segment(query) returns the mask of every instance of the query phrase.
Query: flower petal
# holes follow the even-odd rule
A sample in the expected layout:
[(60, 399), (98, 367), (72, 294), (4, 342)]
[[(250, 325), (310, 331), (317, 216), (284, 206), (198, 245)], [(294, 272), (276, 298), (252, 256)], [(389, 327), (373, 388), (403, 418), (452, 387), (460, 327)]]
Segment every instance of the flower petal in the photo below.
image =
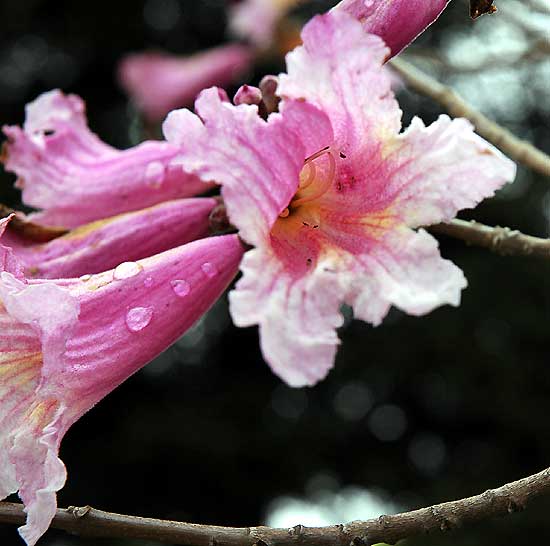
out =
[(229, 44), (187, 57), (151, 52), (128, 55), (122, 61), (119, 67), (119, 80), (122, 86), (151, 122), (162, 120), (169, 111), (192, 103), (201, 90), (214, 85), (225, 86), (231, 84), (235, 79), (249, 68), (253, 60), (252, 51), (247, 47), (235, 44)]
[(360, 20), (366, 32), (380, 36), (391, 50), (392, 56), (396, 55), (436, 20), (450, 0), (343, 0), (333, 10), (344, 10)]
[(166, 142), (148, 141), (128, 150), (120, 151), (104, 144), (87, 128), (83, 101), (74, 95), (65, 96), (57, 89), (41, 96), (28, 106), (24, 129), (14, 126), (2, 128), (8, 139), (5, 163), (6, 169), (17, 174), (19, 187), (23, 189), (23, 201), (28, 205), (46, 210), (31, 217), (42, 224), (73, 227), (105, 217), (143, 208), (171, 199), (190, 196), (205, 190), (204, 184), (170, 163), (179, 150)]
[(298, 387), (314, 384), (325, 377), (332, 366), (339, 341), (335, 329), (343, 325), (343, 318), (339, 311), (344, 292), (339, 277), (326, 269), (322, 263), (310, 274), (299, 276), (290, 276), (278, 259), (266, 249), (258, 248), (246, 253), (241, 266), (243, 277), (237, 284), (236, 289), (230, 293), (230, 307), (233, 320), (237, 326), (259, 325), (262, 353), (274, 372), (291, 386)]
[(265, 47), (269, 46), (274, 37), (275, 28), (278, 21), (282, 16), (296, 4), (300, 0), (243, 0), (230, 7), (229, 12), (229, 27), (232, 33), (237, 37), (246, 39), (258, 47)]
[(363, 253), (357, 251), (354, 255), (353, 277), (352, 288), (346, 298), (346, 303), (353, 306), (356, 317), (376, 325), (380, 323), (388, 311), (391, 304), (412, 315), (423, 315), (444, 304), (459, 306), (461, 290), (468, 285), (461, 270), (450, 261), (442, 259), (439, 253), (437, 240), (423, 230), (415, 232), (403, 226), (389, 231), (383, 239)]
[(209, 228), (209, 214), (217, 204), (217, 200), (210, 198), (196, 198), (170, 201), (142, 210), (124, 214), (82, 226), (63, 236), (43, 244), (30, 244), (13, 233), (7, 232), (1, 241), (14, 249), (18, 258), (24, 264), (27, 277), (48, 278), (67, 278), (96, 273), (110, 269), (124, 261), (138, 260), (197, 239), (207, 236)]
[(394, 151), (388, 153), (387, 162), (394, 163), (393, 172), (387, 184), (387, 193), (395, 195), (394, 211), (411, 227), (431, 224), (451, 220), (459, 210), (476, 206), (483, 199), (492, 196), (496, 190), (515, 178), (516, 168), (515, 164), (489, 143), (474, 133), (474, 127), (465, 119), (451, 120), (447, 115), (443, 115), (427, 128), (420, 119), (414, 118), (409, 128), (397, 138)]
[[(305, 103), (288, 104), (280, 114), (271, 115), (266, 122), (259, 117), (257, 105), (244, 105), (234, 106), (222, 100), (215, 88), (202, 92), (196, 104), (196, 109), (204, 124), (199, 123), (201, 119), (187, 111), (171, 112), (163, 127), (167, 139), (183, 147), (178, 159), (186, 171), (197, 175), (205, 181), (214, 180), (222, 185), (222, 192), (231, 222), (239, 228), (242, 238), (253, 245), (265, 240), (271, 227), (282, 210), (288, 205), (298, 186), (300, 172), (313, 139), (331, 144), (332, 135), (327, 118), (314, 107)], [(311, 134), (310, 142), (295, 133), (301, 121), (300, 131)], [(189, 135), (185, 143), (181, 135)]]
[[(23, 268), (19, 260), (15, 258), (12, 248), (11, 248), (0, 243), (0, 271), (7, 271), (13, 274), (18, 278), (24, 277)], [(11, 219), (14, 215), (13, 214), (5, 218), (0, 219), (0, 240), (2, 240), (6, 229)]]
[(381, 140), (398, 133), (401, 127), (401, 112), (391, 90), (391, 78), (388, 71), (381, 68), (389, 51), (379, 37), (365, 33), (358, 21), (342, 10), (315, 17), (302, 30), (303, 45), (287, 55), (287, 74), (280, 74), (278, 93), (283, 99), (305, 100), (317, 106), (330, 117), (337, 145), (344, 150), (362, 148), (365, 155)]
[(67, 429), (84, 413), (119, 384), (171, 344), (211, 306), (234, 276), (244, 250), (237, 236), (228, 235), (200, 240), (135, 263), (127, 263), (86, 280), (33, 281), (26, 283), (5, 272), (0, 273), (0, 445), (4, 455), (0, 461), (0, 499), (18, 489), (27, 511), (27, 524), (19, 530), (29, 546), (33, 545), (46, 530), (56, 510), (56, 493), (65, 483), (65, 469), (58, 457), (59, 444)]

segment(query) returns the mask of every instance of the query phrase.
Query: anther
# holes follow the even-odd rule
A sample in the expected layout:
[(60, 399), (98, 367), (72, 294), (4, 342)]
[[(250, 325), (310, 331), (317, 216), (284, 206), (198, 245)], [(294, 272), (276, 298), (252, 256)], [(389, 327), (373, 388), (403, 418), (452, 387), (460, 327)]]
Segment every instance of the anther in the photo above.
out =
[(310, 157), (317, 158), (322, 155), (326, 154), (329, 161), (329, 171), (326, 176), (323, 177), (323, 181), (315, 191), (309, 195), (303, 197), (293, 201), (291, 205), (296, 206), (315, 200), (325, 194), (331, 186), (336, 173), (336, 161), (332, 152), (327, 148)]
[(283, 218), (287, 218), (289, 216), (290, 212), (288, 207), (287, 206), (279, 215), (279, 217)]

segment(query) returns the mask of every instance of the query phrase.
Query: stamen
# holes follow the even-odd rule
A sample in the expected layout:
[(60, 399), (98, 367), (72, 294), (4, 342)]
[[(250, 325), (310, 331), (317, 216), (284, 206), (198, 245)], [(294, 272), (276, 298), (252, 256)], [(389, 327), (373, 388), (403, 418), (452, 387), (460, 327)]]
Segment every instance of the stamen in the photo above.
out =
[(290, 212), (288, 207), (286, 207), (279, 215), (280, 218), (287, 218), (289, 216)]
[(326, 153), (329, 161), (329, 171), (327, 175), (323, 177), (323, 181), (315, 191), (309, 195), (303, 197), (296, 200), (292, 201), (291, 206), (298, 206), (316, 199), (320, 197), (326, 193), (333, 183), (336, 172), (336, 161), (333, 152), (327, 147), (309, 158), (305, 161), (311, 161)]
[(316, 170), (314, 164), (310, 162), (306, 162), (305, 165), (308, 169), (309, 170), (307, 179), (302, 183), (301, 181), (299, 185), (299, 190), (303, 190), (310, 186), (314, 181), (316, 176)]

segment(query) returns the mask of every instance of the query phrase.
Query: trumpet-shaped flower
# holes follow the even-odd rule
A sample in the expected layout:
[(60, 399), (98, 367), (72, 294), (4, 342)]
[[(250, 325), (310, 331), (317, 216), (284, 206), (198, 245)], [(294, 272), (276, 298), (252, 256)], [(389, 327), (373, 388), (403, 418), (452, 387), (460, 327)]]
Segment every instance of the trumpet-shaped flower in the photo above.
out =
[[(33, 546), (48, 527), (56, 509), (56, 492), (64, 486), (66, 470), (58, 455), (61, 440), (71, 425), (119, 384), (147, 363), (185, 332), (214, 302), (236, 274), (243, 250), (236, 234), (200, 240), (138, 262), (123, 263), (113, 270), (81, 279), (27, 281), (8, 247), (0, 245), (0, 454), (0, 499), (18, 491), (27, 511), (27, 524), (18, 530), (29, 546)], [(0, 232), (7, 222), (0, 220)]]
[(365, 31), (380, 36), (391, 50), (391, 56), (396, 55), (411, 42), (431, 24), (435, 21), (448, 4), (449, 0), (343, 0), (333, 9), (347, 11), (362, 23)]
[(248, 70), (253, 60), (253, 54), (250, 48), (239, 44), (230, 44), (185, 57), (153, 52), (131, 54), (124, 58), (119, 65), (118, 76), (121, 85), (150, 122), (161, 121), (170, 110), (191, 104), (202, 89), (214, 85), (225, 86), (230, 84)]
[(209, 215), (219, 202), (213, 198), (191, 198), (165, 202), (149, 208), (104, 219), (75, 229), (62, 236), (45, 243), (39, 244), (30, 242), (16, 233), (8, 230), (3, 237), (3, 242), (12, 248), (23, 267), (28, 278), (68, 278), (97, 273), (113, 268), (122, 261), (135, 261), (207, 236), (210, 230)]
[(17, 185), (22, 189), (24, 204), (44, 210), (31, 216), (34, 220), (47, 225), (57, 225), (71, 228), (102, 218), (151, 206), (167, 200), (192, 196), (205, 190), (204, 185), (195, 177), (186, 173), (179, 167), (171, 164), (178, 150), (167, 142), (149, 141), (127, 150), (120, 151), (104, 143), (87, 128), (84, 104), (79, 97), (55, 90), (44, 94), (27, 106), (25, 123), (23, 129), (16, 126), (2, 128), (9, 139), (4, 154), (5, 169), (16, 173), (18, 177)]
[(292, 386), (311, 385), (324, 377), (333, 364), (338, 341), (335, 329), (342, 325), (341, 303), (352, 305), (357, 318), (378, 325), (393, 305), (412, 315), (422, 315), (443, 304), (458, 305), (466, 281), (461, 270), (439, 254), (437, 241), (419, 227), (452, 219), (460, 209), (472, 207), (514, 177), (515, 165), (475, 133), (468, 121), (442, 116), (428, 128), (416, 117), (407, 131), (401, 132), (401, 113), (391, 91), (389, 75), (381, 68), (390, 51), (379, 37), (366, 33), (359, 22), (343, 10), (335, 10), (308, 23), (302, 33), (303, 44), (287, 56), (287, 74), (280, 75), (280, 113), (273, 114), (265, 121), (258, 116), (258, 106), (245, 104), (235, 106), (222, 99), (216, 89), (204, 91), (195, 104), (199, 117), (184, 109), (170, 114), (164, 124), (166, 138), (182, 149), (179, 159), (185, 169), (206, 181), (215, 180), (220, 183), (230, 219), (246, 242), (256, 247), (246, 253), (241, 266), (243, 276), (230, 296), (232, 318), (239, 327), (259, 324), (262, 354), (275, 372)]
[(292, 8), (298, 4), (301, 0), (240, 0), (230, 7), (229, 14), (229, 29), (237, 37), (246, 39), (258, 47), (266, 47), (271, 43), (277, 22)]

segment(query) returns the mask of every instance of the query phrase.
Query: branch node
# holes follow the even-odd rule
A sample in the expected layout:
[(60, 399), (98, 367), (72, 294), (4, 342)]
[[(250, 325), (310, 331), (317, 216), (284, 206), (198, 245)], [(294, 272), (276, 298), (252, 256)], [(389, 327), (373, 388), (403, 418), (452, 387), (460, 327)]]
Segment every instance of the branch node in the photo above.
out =
[(70, 506), (66, 509), (68, 513), (69, 513), (74, 517), (77, 519), (81, 518), (87, 515), (91, 510), (91, 506), (87, 505), (82, 507)]
[(450, 531), (457, 528), (459, 524), (458, 520), (450, 516), (443, 514), (440, 509), (436, 506), (432, 506), (431, 511), (432, 515), (437, 522), (441, 531), (444, 532)]
[(289, 535), (298, 537), (303, 536), (304, 532), (305, 532), (305, 528), (303, 525), (299, 524), (295, 526), (288, 529), (288, 531)]
[(379, 515), (378, 521), (382, 529), (387, 529), (391, 524), (390, 518), (386, 515), (381, 515), (380, 517)]
[(515, 499), (510, 499), (507, 506), (507, 510), (509, 514), (520, 512), (524, 510), (526, 506), (522, 502)]

